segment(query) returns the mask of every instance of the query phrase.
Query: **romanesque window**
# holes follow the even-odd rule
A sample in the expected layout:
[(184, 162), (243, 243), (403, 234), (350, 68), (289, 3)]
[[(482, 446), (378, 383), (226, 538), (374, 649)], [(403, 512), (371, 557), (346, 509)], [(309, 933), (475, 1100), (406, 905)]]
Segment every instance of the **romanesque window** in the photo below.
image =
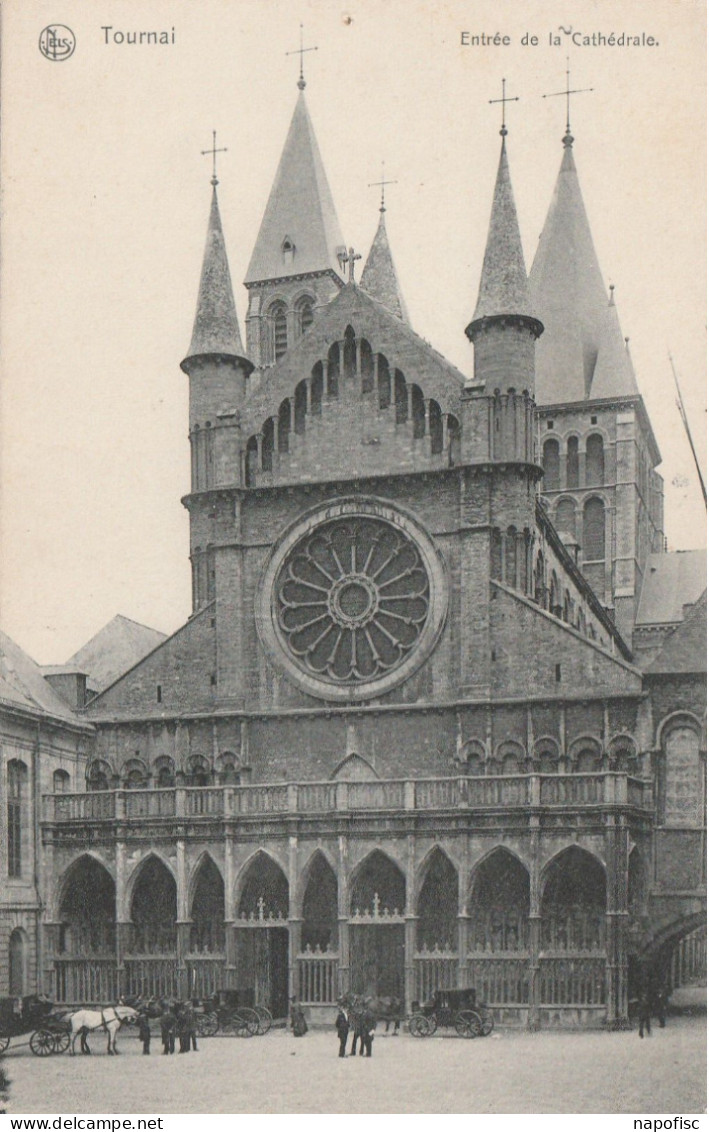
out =
[(593, 434), (588, 437), (586, 445), (586, 485), (591, 486), (602, 485), (604, 481), (605, 470), (604, 463), (604, 447), (602, 435)]
[(312, 324), (314, 316), (314, 311), (313, 300), (309, 297), (304, 297), (299, 300), (296, 307), (296, 314), (298, 331), (300, 335), (304, 334)]
[(583, 556), (586, 561), (602, 560), (605, 556), (605, 505), (601, 499), (594, 497), (586, 501), (584, 506), (583, 523)]
[(337, 342), (332, 344), (328, 352), (326, 379), (327, 377), (326, 393), (328, 399), (333, 399), (339, 397), (340, 356), (340, 346)]
[(573, 535), (571, 536), (576, 537), (576, 510), (574, 501), (570, 499), (566, 498), (558, 502), (556, 510), (556, 528), (558, 532)]
[(441, 410), (439, 404), (434, 400), (429, 400), (429, 426), (431, 445), (431, 454), (438, 454), (442, 452), (443, 448), (443, 426)]
[(396, 369), (394, 375), (394, 387), (395, 417), (396, 423), (399, 424), (406, 422), (408, 418), (408, 398), (406, 382), (404, 377), (400, 370)]
[(389, 366), (385, 357), (379, 354), (378, 365), (378, 399), (379, 407), (381, 410), (388, 408), (391, 403), (391, 382)]
[(291, 405), (289, 399), (284, 399), (279, 407), (278, 420), (278, 449), (279, 453), (287, 453), (289, 450), (289, 443), (291, 423)]
[(153, 772), (156, 788), (171, 788), (175, 786), (175, 765), (173, 759), (168, 756), (161, 756), (153, 763)]
[(557, 440), (553, 439), (549, 439), (544, 442), (543, 453), (544, 490), (558, 490), (560, 486), (560, 467), (559, 444)]
[(566, 469), (566, 486), (569, 488), (577, 488), (579, 485), (579, 442), (577, 437), (573, 436), (568, 439), (567, 446)]
[(12, 931), (9, 941), (9, 984), (8, 989), (11, 996), (21, 997), (27, 993), (27, 937), (22, 928), (17, 928)]
[(7, 765), (7, 831), (8, 875), (18, 879), (22, 874), (23, 809), (26, 802), (27, 780), (27, 766), (19, 760), (11, 760)]
[(413, 433), (414, 439), (421, 439), (425, 434), (425, 408), (423, 394), (418, 384), (411, 387), (411, 398), (413, 421)]
[(60, 769), (54, 772), (53, 777), (53, 793), (65, 793), (69, 792), (70, 786), (70, 774), (64, 770)]
[(287, 330), (287, 317), (285, 304), (277, 301), (270, 309), (269, 313), (271, 332), (271, 357), (273, 361), (278, 361), (286, 352), (288, 347)]
[(511, 526), (507, 528), (505, 543), (505, 582), (511, 587), (515, 588), (517, 580), (517, 532), (515, 526)]
[(218, 767), (219, 783), (222, 785), (239, 785), (240, 781), (239, 764), (235, 755), (230, 752), (226, 752), (218, 759)]
[(107, 764), (99, 760), (95, 760), (91, 765), (88, 771), (87, 778), (87, 787), (89, 791), (105, 791), (110, 789), (111, 772)]
[(294, 243), (290, 237), (286, 236), (283, 241), (281, 247), (283, 258), (283, 262), (285, 266), (292, 266), (294, 259), (295, 251), (295, 247)]
[(351, 326), (347, 326), (345, 333), (342, 356), (343, 366), (343, 374), (345, 378), (353, 379), (356, 374), (356, 360), (357, 352), (354, 332)]

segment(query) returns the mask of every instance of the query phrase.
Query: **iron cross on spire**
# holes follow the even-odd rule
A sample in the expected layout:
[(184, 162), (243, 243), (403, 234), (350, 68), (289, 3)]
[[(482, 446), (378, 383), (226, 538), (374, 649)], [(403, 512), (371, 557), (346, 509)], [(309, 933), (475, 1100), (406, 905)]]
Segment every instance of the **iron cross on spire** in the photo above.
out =
[(303, 25), (301, 22), (300, 27), (300, 46), (298, 49), (284, 53), (288, 56), (296, 54), (300, 54), (300, 70), (299, 79), (297, 85), (299, 90), (304, 90), (306, 83), (304, 79), (303, 66), (303, 55), (308, 52), (318, 50), (317, 46), (303, 47)]
[(341, 253), (340, 260), (343, 270), (346, 263), (348, 265), (349, 273), (349, 277), (348, 281), (352, 283), (354, 282), (354, 272), (355, 262), (363, 257), (359, 254), (354, 252), (353, 247), (349, 247), (348, 254)]
[(201, 155), (207, 155), (211, 154), (213, 159), (213, 171), (211, 183), (215, 188), (217, 186), (218, 182), (216, 174), (216, 157), (217, 153), (226, 152), (228, 151), (226, 147), (220, 148), (216, 148), (216, 131), (212, 130), (213, 142), (212, 148), (201, 152)]
[(382, 161), (382, 179), (378, 182), (369, 183), (368, 187), (372, 187), (381, 186), (381, 200), (379, 212), (383, 213), (386, 211), (385, 202), (385, 196), (384, 189), (386, 185), (398, 184), (398, 180), (384, 180), (384, 161)]
[(505, 108), (506, 109), (506, 102), (519, 101), (519, 96), (510, 97), (506, 96), (506, 79), (502, 77), (502, 97), (498, 99), (487, 100), (489, 104), (502, 103), (502, 124), (500, 133), (503, 138), (507, 135)]
[(565, 95), (567, 112), (566, 117), (566, 131), (563, 142), (566, 147), (570, 146), (574, 140), (571, 134), (570, 127), (570, 99), (571, 95), (578, 93), (592, 92), (594, 88), (584, 88), (570, 89), (570, 79), (569, 58), (567, 55), (566, 82), (566, 88), (564, 91), (554, 92), (542, 95), (543, 98), (560, 96)]

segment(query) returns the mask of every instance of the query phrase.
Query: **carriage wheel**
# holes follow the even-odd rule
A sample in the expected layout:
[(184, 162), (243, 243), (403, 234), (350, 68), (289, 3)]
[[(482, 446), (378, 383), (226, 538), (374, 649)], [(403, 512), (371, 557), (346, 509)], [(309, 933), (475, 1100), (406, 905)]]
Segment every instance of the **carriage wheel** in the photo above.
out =
[(435, 1015), (431, 1015), (427, 1017), (427, 1021), (429, 1026), (428, 1035), (426, 1036), (433, 1036), (436, 1032), (438, 1028), (438, 1024)]
[(494, 1028), (494, 1017), (492, 1011), (489, 1007), (481, 1006), (479, 1011), (481, 1019), (481, 1036), (485, 1037), (490, 1035)]
[(254, 1010), (250, 1008), (240, 1008), (239, 1012), (234, 1017), (234, 1021), (236, 1028), (237, 1036), (242, 1037), (252, 1037), (258, 1034), (260, 1030), (260, 1022), (258, 1013)]
[(467, 1038), (474, 1038), (480, 1035), (482, 1031), (482, 1020), (477, 1012), (470, 1010), (463, 1010), (458, 1013), (455, 1018), (455, 1029), (459, 1036)]
[(266, 1007), (259, 1006), (254, 1007), (259, 1019), (259, 1027), (258, 1034), (261, 1035), (268, 1033), (271, 1028), (273, 1021), (273, 1017), (271, 1013)]
[(0, 1034), (0, 1055), (5, 1052), (8, 1047), (10, 1043), (10, 1036), (5, 1034)]
[(429, 1036), (432, 1032), (430, 1025), (430, 1021), (424, 1014), (415, 1014), (410, 1019), (408, 1025), (409, 1032), (413, 1037), (422, 1038)]
[(197, 1032), (200, 1037), (210, 1037), (215, 1035), (219, 1029), (219, 1020), (217, 1014), (213, 1012), (208, 1012), (203, 1014), (196, 1014), (195, 1019)]
[(50, 1030), (44, 1029), (40, 1029), (33, 1032), (29, 1041), (30, 1048), (33, 1054), (40, 1057), (45, 1057), (55, 1053), (55, 1035)]
[(70, 1044), (70, 1033), (65, 1030), (54, 1031), (54, 1054), (62, 1054), (67, 1050)]

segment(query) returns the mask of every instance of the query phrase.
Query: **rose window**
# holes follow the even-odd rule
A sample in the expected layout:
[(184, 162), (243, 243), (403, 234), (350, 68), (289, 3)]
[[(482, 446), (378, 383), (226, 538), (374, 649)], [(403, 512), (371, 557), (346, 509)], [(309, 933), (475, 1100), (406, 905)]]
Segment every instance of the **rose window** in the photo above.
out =
[(335, 685), (359, 684), (381, 678), (401, 665), (416, 646), (424, 630), (429, 613), (430, 599), (429, 575), (417, 544), (401, 529), (376, 517), (352, 516), (325, 523), (303, 536), (293, 547), (275, 578), (276, 621), (289, 654), (307, 674)]

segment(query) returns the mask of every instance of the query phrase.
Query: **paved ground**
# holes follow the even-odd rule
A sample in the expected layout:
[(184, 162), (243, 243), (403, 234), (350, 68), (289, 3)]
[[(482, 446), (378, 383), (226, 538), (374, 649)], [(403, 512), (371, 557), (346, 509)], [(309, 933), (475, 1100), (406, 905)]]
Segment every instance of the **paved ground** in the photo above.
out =
[(164, 1058), (156, 1041), (152, 1058), (143, 1058), (133, 1030), (123, 1030), (119, 1037), (120, 1058), (105, 1057), (103, 1040), (93, 1038), (94, 1056), (35, 1059), (27, 1049), (10, 1052), (3, 1062), (12, 1081), (9, 1113), (349, 1113), (703, 1113), (706, 1105), (706, 1018), (695, 1016), (669, 1019), (666, 1029), (653, 1031), (652, 1039), (639, 1040), (637, 1033), (579, 1033), (500, 1031), (486, 1039), (375, 1037), (373, 1058), (338, 1059), (336, 1034), (317, 1031), (296, 1040), (282, 1029), (255, 1039), (217, 1038), (201, 1040), (199, 1053)]

